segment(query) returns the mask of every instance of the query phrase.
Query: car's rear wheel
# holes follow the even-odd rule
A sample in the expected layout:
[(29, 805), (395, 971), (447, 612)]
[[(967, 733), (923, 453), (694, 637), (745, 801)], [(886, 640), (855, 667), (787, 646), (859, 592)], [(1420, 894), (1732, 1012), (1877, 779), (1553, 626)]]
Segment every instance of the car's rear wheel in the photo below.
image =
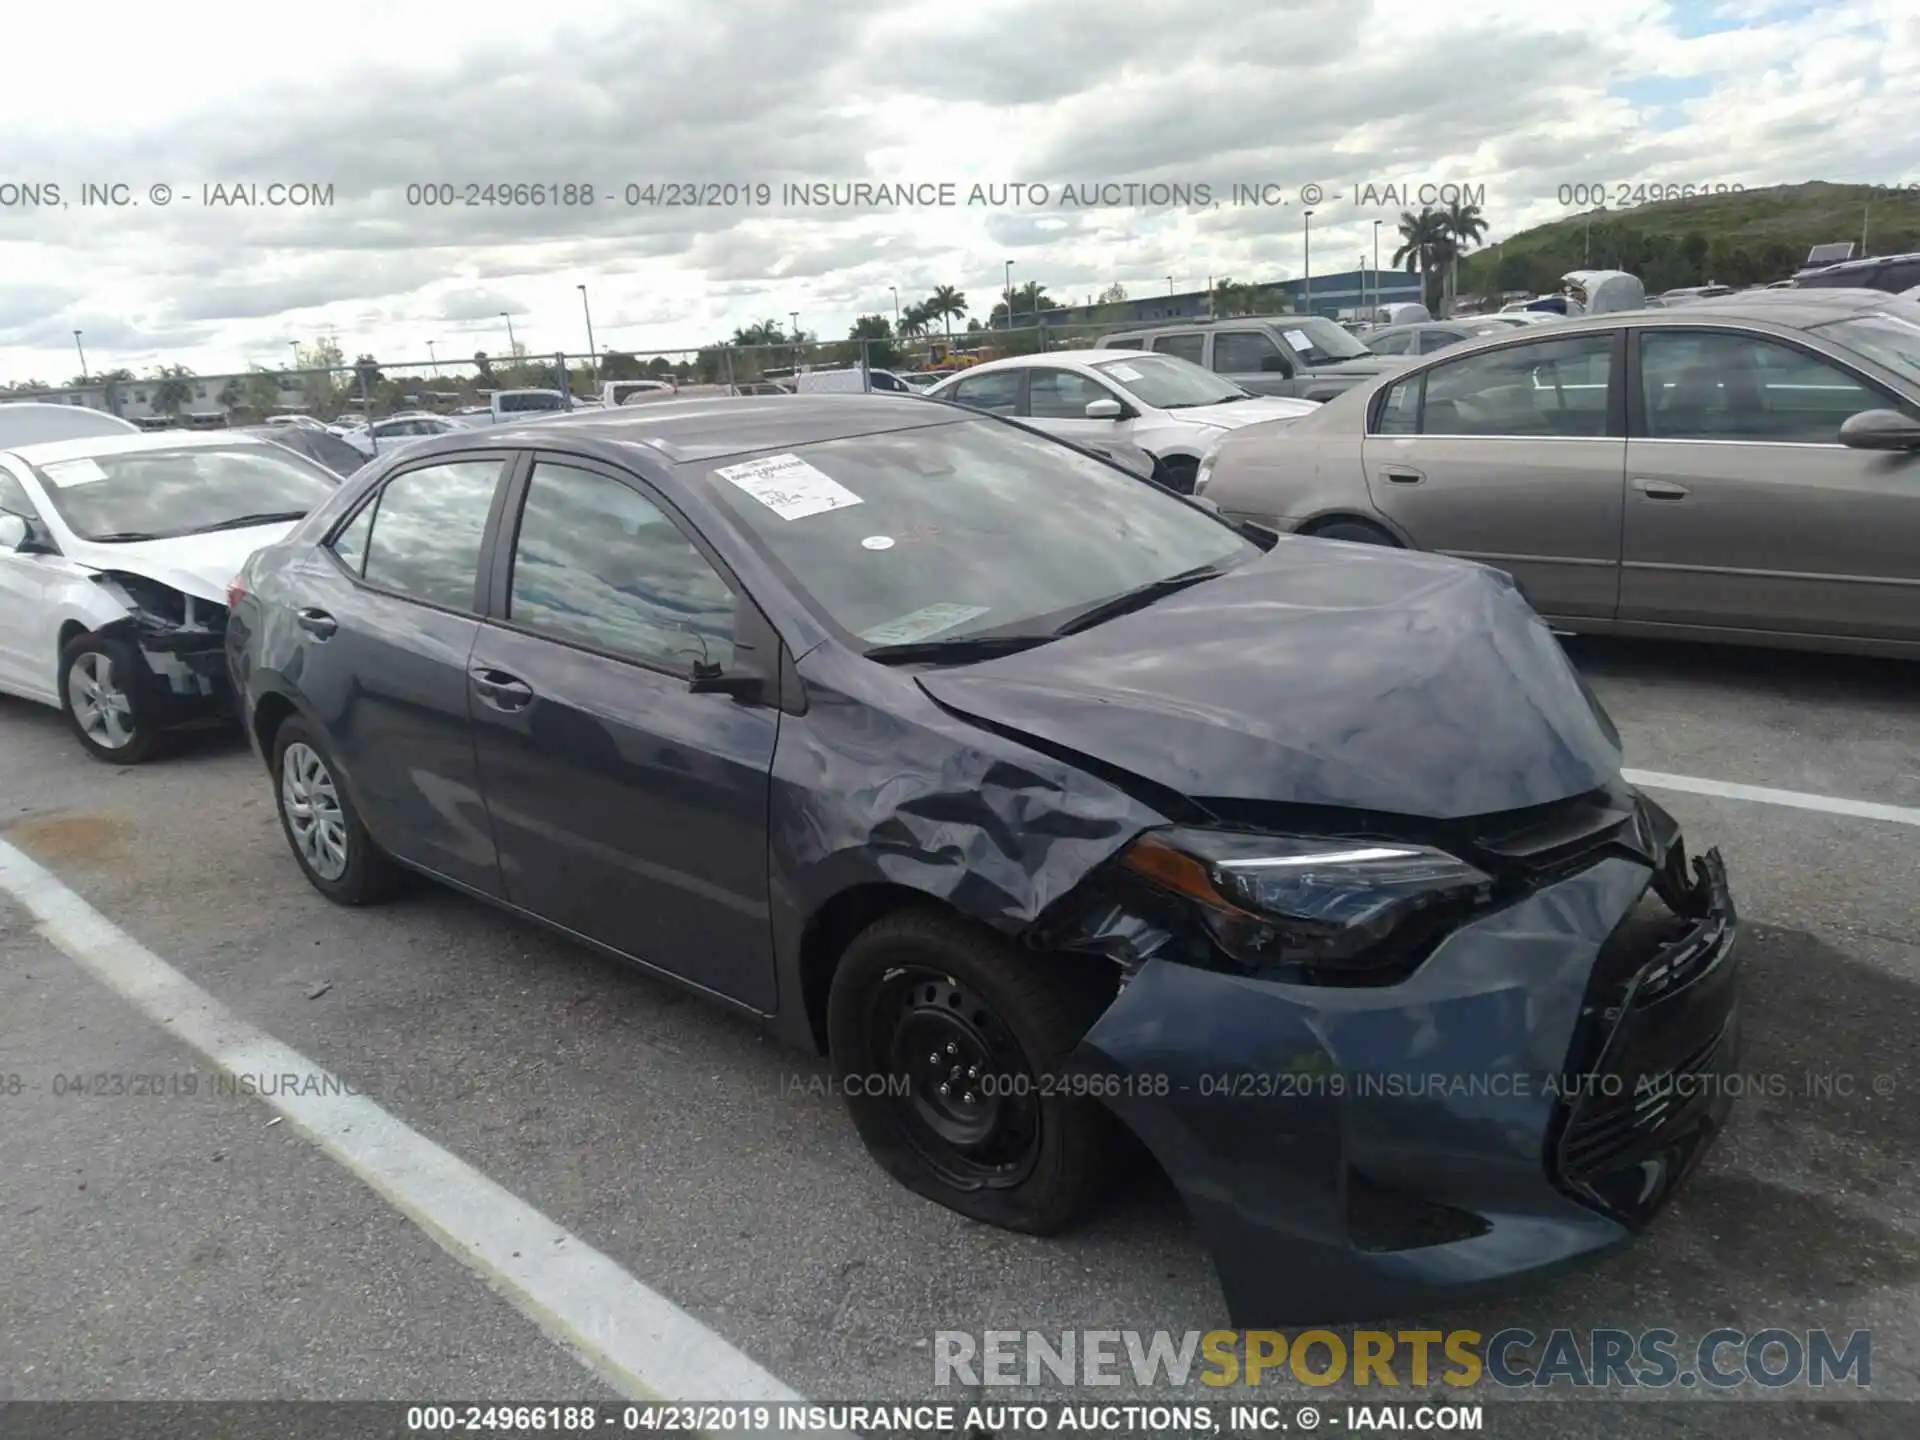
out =
[(323, 896), (345, 906), (365, 905), (385, 898), (395, 890), (401, 877), (398, 867), (379, 850), (367, 832), (320, 738), (296, 715), (284, 721), (272, 740), (272, 770), (280, 819), (290, 847), (306, 878)]
[(1180, 494), (1193, 494), (1198, 474), (1198, 461), (1187, 457), (1169, 457), (1156, 462), (1156, 477), (1160, 483)]
[(828, 1015), (831, 1052), (857, 1130), (873, 1158), (907, 1188), (971, 1218), (1036, 1235), (1056, 1232), (1090, 1208), (1114, 1162), (1116, 1123), (1095, 1099), (1072, 1095), (1054, 1081), (1090, 1021), (1088, 1000), (1035, 956), (1018, 956), (996, 934), (953, 916), (907, 910), (878, 920), (849, 946), (833, 978)]
[(159, 738), (159, 726), (151, 711), (150, 687), (152, 678), (135, 646), (122, 639), (90, 634), (76, 636), (62, 651), (58, 679), (62, 711), (79, 742), (94, 757), (112, 764), (135, 765), (149, 758)]
[(1400, 542), (1388, 531), (1382, 527), (1361, 520), (1340, 520), (1324, 524), (1308, 532), (1312, 537), (1400, 548)]

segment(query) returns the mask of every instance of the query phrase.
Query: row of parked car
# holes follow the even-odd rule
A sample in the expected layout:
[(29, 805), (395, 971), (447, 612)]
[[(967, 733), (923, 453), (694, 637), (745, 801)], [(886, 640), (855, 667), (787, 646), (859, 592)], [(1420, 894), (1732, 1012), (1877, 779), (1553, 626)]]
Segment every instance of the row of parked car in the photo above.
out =
[[(1704, 1081), (1736, 1064), (1737, 922), (1719, 856), (1690, 858), (1672, 819), (1621, 779), (1618, 737), (1545, 624), (1496, 570), (1437, 557), (1283, 537), (1133, 474), (1036, 424), (909, 396), (804, 394), (631, 405), (420, 437), (341, 479), (263, 436), (177, 434), (0, 441), (0, 684), (61, 707), (92, 754), (138, 759), (176, 719), (237, 717), (262, 760), (290, 853), (312, 888), (336, 904), (370, 905), (422, 875), (535, 920), (757, 1019), (868, 1083), (844, 1087), (853, 1122), (875, 1160), (912, 1191), (988, 1224), (1050, 1234), (1094, 1207), (1144, 1146), (1185, 1194), (1241, 1327), (1431, 1311), (1491, 1282), (1552, 1273), (1644, 1229), (1719, 1131), (1735, 1089)], [(1334, 411), (1295, 397), (1218, 398), (1225, 379), (1176, 356), (1119, 348), (1025, 362), (1023, 409), (1068, 374), (1160, 414), (1279, 405), (1296, 428)], [(1490, 1125), (1479, 1075), (1539, 1063)], [(1558, 1075), (1621, 1077), (1552, 1096)], [(1276, 1068), (1328, 1083), (1280, 1088)]]

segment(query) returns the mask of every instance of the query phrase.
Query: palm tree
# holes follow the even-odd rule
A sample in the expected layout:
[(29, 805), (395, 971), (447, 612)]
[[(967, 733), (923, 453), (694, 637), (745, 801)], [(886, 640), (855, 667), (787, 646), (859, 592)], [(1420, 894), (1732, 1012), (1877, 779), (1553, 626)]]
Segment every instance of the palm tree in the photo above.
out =
[(929, 308), (929, 304), (910, 304), (903, 309), (899, 317), (896, 327), (897, 334), (902, 338), (910, 338), (924, 335), (934, 314)]
[(193, 387), (188, 383), (195, 373), (185, 365), (159, 366), (151, 377), (157, 382), (154, 386), (152, 404), (155, 410), (168, 415), (177, 415), (181, 407), (194, 396)]
[(952, 321), (968, 312), (968, 303), (965, 295), (949, 284), (936, 286), (926, 301), (918, 308), (928, 320), (942, 320), (945, 335), (950, 347), (952, 334)]
[(1457, 295), (1457, 266), (1459, 257), (1483, 239), (1488, 228), (1479, 206), (1474, 204), (1463, 204), (1457, 199), (1449, 202), (1443, 214), (1449, 251), (1450, 268), (1448, 280), (1448, 295)]
[(1409, 273), (1419, 273), (1422, 279), (1422, 300), (1431, 310), (1436, 303), (1431, 293), (1432, 279), (1451, 247), (1444, 213), (1427, 206), (1418, 215), (1403, 211), (1397, 228), (1402, 242), (1393, 255), (1391, 263), (1396, 267), (1403, 267)]

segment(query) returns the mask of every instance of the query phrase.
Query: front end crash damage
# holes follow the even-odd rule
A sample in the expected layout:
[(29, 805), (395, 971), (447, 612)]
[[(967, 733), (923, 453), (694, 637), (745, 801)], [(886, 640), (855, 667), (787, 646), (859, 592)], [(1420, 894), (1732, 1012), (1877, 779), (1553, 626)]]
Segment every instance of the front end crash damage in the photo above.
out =
[[(1122, 988), (1072, 1057), (1075, 1070), (1116, 1079), (1098, 1088), (1181, 1190), (1214, 1259), (1234, 1324), (1244, 1328), (1355, 1321), (1442, 1307), (1525, 1277), (1543, 1276), (1623, 1242), (1653, 1217), (1726, 1119), (1732, 1087), (1716, 1081), (1737, 1062), (1735, 915), (1717, 851), (1689, 862), (1672, 819), (1629, 788), (1619, 786), (1578, 800), (1420, 835), (1300, 838), (1153, 831), (1044, 915), (1028, 943), (1102, 955), (1121, 967)], [(1367, 908), (1341, 880), (1348, 857), (1384, 855), (1400, 884), (1435, 903)], [(1233, 892), (1226, 910), (1195, 898), (1206, 875)], [(1340, 921), (1358, 916), (1370, 943), (1342, 948)], [(1179, 846), (1206, 857), (1182, 870)], [(1282, 905), (1299, 919), (1267, 924)]]
[(147, 672), (142, 678), (146, 697), (161, 724), (171, 726), (222, 721), (232, 713), (231, 690), (225, 659), (225, 631), (229, 612), (225, 604), (179, 590), (156, 580), (126, 571), (106, 570), (94, 573), (90, 579), (126, 608), (127, 616), (97, 627), (96, 634), (125, 640), (137, 648)]

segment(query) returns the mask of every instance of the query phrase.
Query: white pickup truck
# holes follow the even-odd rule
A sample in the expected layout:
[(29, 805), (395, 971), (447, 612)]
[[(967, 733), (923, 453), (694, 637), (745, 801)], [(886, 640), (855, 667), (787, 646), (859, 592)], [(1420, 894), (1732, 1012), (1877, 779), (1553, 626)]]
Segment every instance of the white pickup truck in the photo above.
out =
[(541, 414), (563, 412), (573, 408), (567, 395), (556, 389), (517, 389), (500, 391), (492, 395), (487, 405), (457, 412), (452, 418), (465, 426), (476, 427), (530, 418)]

